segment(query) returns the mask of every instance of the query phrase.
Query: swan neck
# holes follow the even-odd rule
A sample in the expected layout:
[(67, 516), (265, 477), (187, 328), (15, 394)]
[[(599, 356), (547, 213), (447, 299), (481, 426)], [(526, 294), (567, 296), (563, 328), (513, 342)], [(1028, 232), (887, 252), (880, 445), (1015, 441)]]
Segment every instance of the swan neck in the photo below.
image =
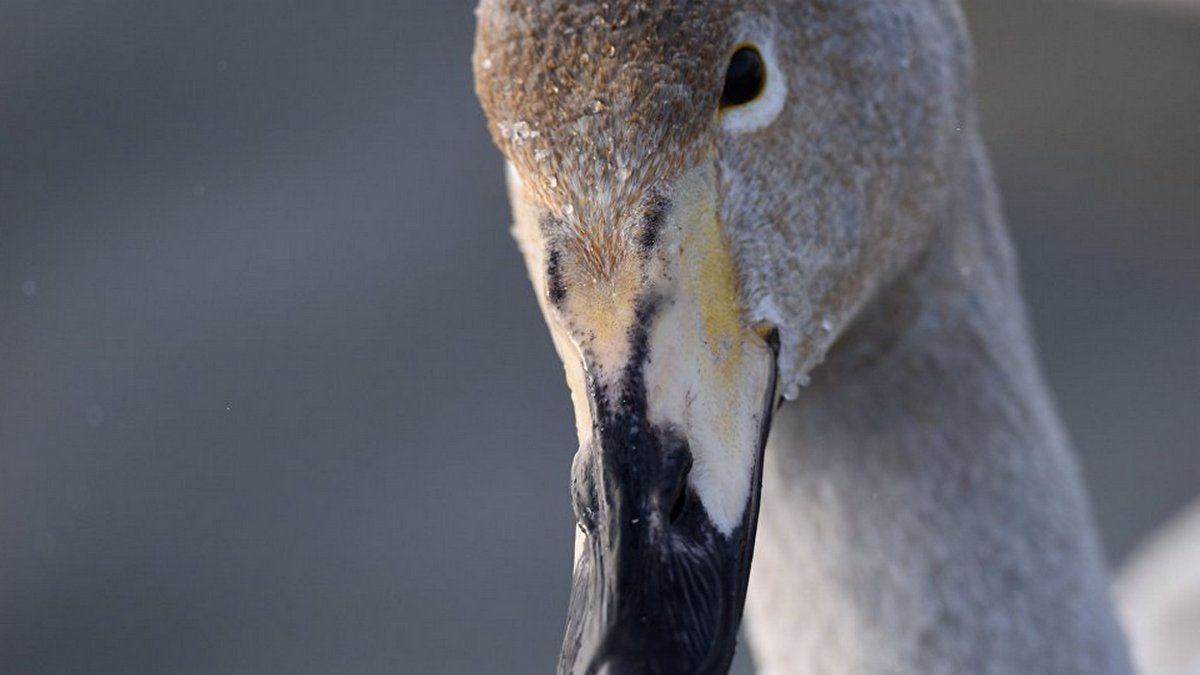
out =
[(928, 251), (869, 304), (841, 336), (800, 396), (780, 409), (767, 449), (761, 512), (747, 610), (749, 637), (761, 672), (1007, 672), (1126, 673), (1130, 667), (1109, 598), (1109, 581), (1078, 468), (1039, 369), (1016, 280), (1016, 268), (981, 148), (973, 149), (955, 200)]

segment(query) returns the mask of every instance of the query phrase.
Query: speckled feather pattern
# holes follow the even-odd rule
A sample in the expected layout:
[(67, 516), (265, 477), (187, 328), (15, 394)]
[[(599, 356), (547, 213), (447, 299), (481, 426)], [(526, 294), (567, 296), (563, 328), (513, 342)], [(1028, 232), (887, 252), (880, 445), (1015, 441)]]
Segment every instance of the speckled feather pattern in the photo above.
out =
[(698, 160), (708, 146), (721, 84), (725, 3), (616, 0), (609, 2), (486, 0), (478, 8), (480, 27), (474, 59), (478, 96), (486, 109), (493, 138), (522, 175), (539, 177), (525, 188), (556, 216), (564, 229), (562, 241), (600, 277), (611, 272), (634, 246), (628, 245), (635, 234), (629, 223), (631, 212), (644, 201), (650, 189)]

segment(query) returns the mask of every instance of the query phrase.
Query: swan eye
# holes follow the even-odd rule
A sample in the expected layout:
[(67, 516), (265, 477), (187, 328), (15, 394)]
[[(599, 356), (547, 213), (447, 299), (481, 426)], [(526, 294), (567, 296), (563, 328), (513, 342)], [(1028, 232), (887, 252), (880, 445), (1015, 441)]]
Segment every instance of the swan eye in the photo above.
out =
[(766, 68), (761, 55), (754, 46), (744, 45), (735, 50), (729, 61), (719, 105), (722, 110), (752, 102), (760, 96), (765, 88), (766, 80)]

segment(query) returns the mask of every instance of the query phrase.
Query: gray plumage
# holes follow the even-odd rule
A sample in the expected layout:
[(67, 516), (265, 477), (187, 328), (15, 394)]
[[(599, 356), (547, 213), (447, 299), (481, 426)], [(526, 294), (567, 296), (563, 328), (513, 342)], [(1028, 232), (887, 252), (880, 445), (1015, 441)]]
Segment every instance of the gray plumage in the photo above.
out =
[[(720, 165), (721, 217), (737, 267), (745, 322), (779, 327), (779, 382), (789, 402), (780, 410), (768, 444), (757, 545), (746, 614), (754, 654), (764, 673), (1126, 673), (1131, 669), (1110, 598), (1108, 577), (1075, 460), (1041, 376), (1018, 288), (1016, 268), (973, 110), (970, 45), (956, 0), (762, 0), (695, 2), (595, 2), (483, 0), (475, 61), (477, 85), (495, 139), (519, 174), (534, 207), (556, 213), (559, 230), (533, 235), (566, 242), (586, 277), (620, 269), (634, 233), (618, 218), (638, 198), (711, 152)], [(787, 87), (783, 111), (764, 128), (738, 134), (723, 128), (715, 107), (729, 47), (743, 41), (770, 46)]]

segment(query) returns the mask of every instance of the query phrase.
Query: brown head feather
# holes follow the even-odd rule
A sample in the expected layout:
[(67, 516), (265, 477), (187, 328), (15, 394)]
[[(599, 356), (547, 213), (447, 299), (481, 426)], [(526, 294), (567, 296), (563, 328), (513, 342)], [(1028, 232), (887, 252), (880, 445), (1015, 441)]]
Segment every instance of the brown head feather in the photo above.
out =
[(606, 2), (579, 2), (575, 0), (484, 0), (478, 11), (479, 24), (474, 61), (477, 89), (495, 141), (526, 181), (525, 189), (557, 218), (556, 236), (595, 276), (607, 277), (631, 249), (629, 220), (655, 185), (695, 161), (711, 142), (724, 65), (729, 8), (724, 2), (613, 0)]

